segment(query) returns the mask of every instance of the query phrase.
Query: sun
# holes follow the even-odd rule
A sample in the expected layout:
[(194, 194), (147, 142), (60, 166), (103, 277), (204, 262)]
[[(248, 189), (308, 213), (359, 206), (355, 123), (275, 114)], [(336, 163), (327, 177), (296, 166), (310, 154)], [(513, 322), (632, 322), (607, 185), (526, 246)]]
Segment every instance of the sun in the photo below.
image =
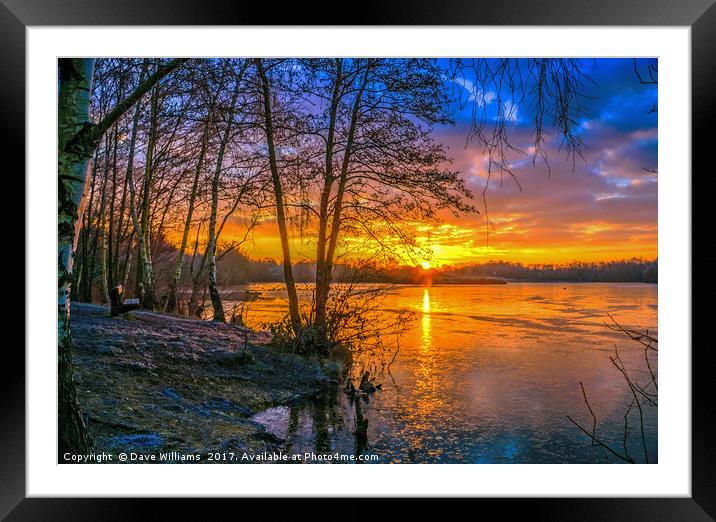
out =
[(420, 264), (423, 269), (425, 270), (429, 270), (432, 266), (430, 262), (426, 261), (422, 261)]

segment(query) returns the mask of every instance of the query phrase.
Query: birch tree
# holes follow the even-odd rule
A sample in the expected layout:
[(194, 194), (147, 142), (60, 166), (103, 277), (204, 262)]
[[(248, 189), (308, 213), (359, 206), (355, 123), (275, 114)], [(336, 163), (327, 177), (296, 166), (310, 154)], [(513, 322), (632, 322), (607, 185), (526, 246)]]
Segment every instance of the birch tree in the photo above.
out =
[(213, 310), (213, 320), (220, 322), (225, 322), (225, 316), (220, 294), (217, 285), (216, 262), (217, 234), (216, 228), (219, 196), (219, 184), (227, 146), (231, 137), (234, 115), (242, 84), (243, 76), (247, 66), (241, 63), (230, 102), (224, 115), (226, 121), (221, 139), (220, 138), (215, 167), (211, 185), (211, 205), (208, 234), (208, 284)]

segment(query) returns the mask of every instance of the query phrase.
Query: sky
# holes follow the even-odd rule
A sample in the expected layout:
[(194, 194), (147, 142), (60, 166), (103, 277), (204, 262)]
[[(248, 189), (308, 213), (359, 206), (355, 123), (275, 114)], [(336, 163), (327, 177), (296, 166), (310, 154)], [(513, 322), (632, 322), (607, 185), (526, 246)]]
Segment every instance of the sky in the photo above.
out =
[[(575, 166), (560, 148), (553, 132), (547, 147), (551, 171), (542, 163), (533, 164), (531, 156), (515, 156), (512, 165), (522, 189), (506, 175), (500, 184), (499, 174), (493, 174), (485, 194), (491, 227), (486, 227), (482, 196), (487, 180), (487, 161), (479, 143), (466, 143), (472, 116), (472, 106), (451, 108), (456, 125), (435, 128), (434, 139), (446, 145), (453, 160), (451, 168), (460, 171), (476, 198), (474, 203), (482, 212), (457, 218), (446, 214), (441, 225), (416, 227), (417, 242), (433, 251), (428, 262), (433, 266), (502, 260), (528, 264), (605, 261), (637, 257), (652, 259), (657, 258), (657, 173), (657, 112), (650, 111), (657, 103), (657, 85), (640, 83), (635, 73), (633, 59), (594, 59), (586, 62), (594, 83), (583, 86), (590, 99), (584, 101), (588, 115), (579, 121), (579, 132), (586, 146), (584, 161), (577, 159)], [(531, 101), (527, 99), (510, 107), (509, 134), (516, 145), (529, 153), (533, 129)], [(274, 225), (264, 224), (257, 229), (247, 252), (251, 257), (280, 259), (280, 245)], [(314, 246), (294, 238), (292, 248), (295, 260), (311, 260)], [(494, 96), (489, 91), (482, 96), (489, 114), (496, 109)], [(643, 72), (652, 60), (639, 60), (639, 67)], [(465, 88), (446, 79), (452, 90)]]

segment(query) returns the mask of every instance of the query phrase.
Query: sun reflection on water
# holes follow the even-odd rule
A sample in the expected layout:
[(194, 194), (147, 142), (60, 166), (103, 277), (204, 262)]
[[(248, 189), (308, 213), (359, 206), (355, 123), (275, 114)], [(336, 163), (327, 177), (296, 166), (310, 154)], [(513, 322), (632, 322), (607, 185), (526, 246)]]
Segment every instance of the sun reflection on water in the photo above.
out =
[(423, 311), (421, 319), (422, 341), (421, 346), (423, 350), (429, 350), (432, 346), (431, 319), (431, 306), (429, 289), (425, 287), (423, 297)]
[(435, 349), (432, 319), (433, 307), (429, 288), (424, 288), (422, 301), (421, 334), (420, 350), (415, 359), (416, 364), (414, 368), (415, 382), (412, 394), (413, 399), (407, 415), (411, 428), (410, 433), (407, 437), (407, 442), (412, 451), (411, 455), (430, 455), (435, 459), (442, 453), (442, 449), (435, 446), (436, 435), (432, 426), (434, 418), (446, 409), (443, 391), (445, 387), (444, 376), (438, 365), (439, 352)]

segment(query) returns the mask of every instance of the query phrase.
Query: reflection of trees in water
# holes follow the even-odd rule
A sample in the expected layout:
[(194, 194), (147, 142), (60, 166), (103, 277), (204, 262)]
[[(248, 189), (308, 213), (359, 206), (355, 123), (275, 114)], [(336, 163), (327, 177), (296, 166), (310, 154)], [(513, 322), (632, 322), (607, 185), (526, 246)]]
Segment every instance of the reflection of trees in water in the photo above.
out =
[(300, 423), (300, 408), (293, 406), (289, 408), (288, 440), (287, 447), (287, 452), (291, 452), (293, 449), (293, 442), (295, 439)]
[(312, 400), (291, 406), (289, 410), (289, 418), (287, 451), (292, 451), (294, 443), (299, 433), (302, 417), (306, 422), (310, 419), (311, 443), (312, 449), (317, 453), (330, 453), (333, 448), (334, 435), (345, 427), (343, 408), (339, 400), (338, 389), (322, 394)]
[[(365, 421), (363, 414), (364, 408), (369, 402), (368, 396), (349, 398), (344, 396), (340, 390), (337, 389), (324, 393), (312, 400), (296, 404), (289, 408), (288, 439), (286, 446), (286, 452), (293, 452), (295, 445), (300, 444), (301, 436), (306, 437), (304, 441), (316, 454), (329, 453), (343, 450), (338, 445), (340, 434), (349, 430), (354, 440), (353, 452), (355, 456), (365, 454), (368, 447), (367, 432), (357, 429), (358, 424)], [(310, 431), (310, 438), (307, 432), (301, 433), (301, 426), (307, 427), (306, 431)]]
[(331, 451), (331, 440), (329, 427), (333, 424), (332, 413), (333, 409), (325, 395), (311, 405), (311, 410), (314, 441), (314, 446), (317, 453), (326, 453)]

